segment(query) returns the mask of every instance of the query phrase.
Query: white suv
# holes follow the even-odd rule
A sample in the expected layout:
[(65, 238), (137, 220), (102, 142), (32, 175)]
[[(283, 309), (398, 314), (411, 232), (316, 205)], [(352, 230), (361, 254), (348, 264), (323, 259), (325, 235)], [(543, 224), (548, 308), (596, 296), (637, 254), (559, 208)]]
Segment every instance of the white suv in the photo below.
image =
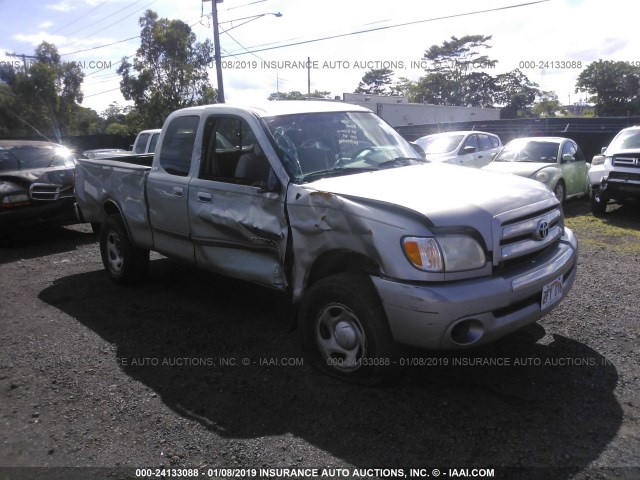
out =
[(640, 126), (633, 126), (620, 131), (612, 141), (608, 147), (602, 149), (602, 153), (593, 157), (592, 165), (589, 171), (589, 178), (591, 189), (591, 211), (596, 215), (604, 214), (610, 199), (620, 203), (629, 198), (640, 198)]

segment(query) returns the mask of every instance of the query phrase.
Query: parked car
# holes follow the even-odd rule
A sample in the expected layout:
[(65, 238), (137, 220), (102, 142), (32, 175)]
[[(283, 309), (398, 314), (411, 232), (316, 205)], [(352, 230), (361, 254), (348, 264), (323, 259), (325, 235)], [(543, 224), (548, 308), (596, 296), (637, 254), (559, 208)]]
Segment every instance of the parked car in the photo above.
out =
[(591, 189), (591, 209), (594, 214), (599, 215), (606, 212), (607, 205), (610, 200), (621, 203), (629, 199), (640, 198), (640, 126), (633, 126), (620, 131), (612, 141), (609, 146), (602, 149), (601, 155), (594, 156), (589, 173), (589, 181)]
[(375, 383), (393, 374), (399, 344), (432, 349), (464, 349), (491, 342), (543, 317), (566, 297), (576, 278), (578, 245), (572, 231), (565, 227), (561, 205), (549, 189), (530, 180), (423, 160), (399, 134), (367, 108), (335, 102), (293, 101), (250, 107), (221, 104), (187, 108), (171, 113), (163, 126), (161, 140), (150, 167), (130, 162), (134, 156), (105, 161), (79, 159), (76, 206), (80, 220), (101, 223), (100, 250), (106, 273), (117, 283), (139, 282), (146, 274), (151, 250), (218, 273), (267, 286), (286, 295), (296, 313), (307, 362), (332, 375), (358, 383)]
[(559, 137), (527, 137), (513, 140), (506, 145), (484, 169), (490, 171), (505, 173), (510, 173), (538, 180), (550, 188), (561, 202), (568, 198), (588, 195), (588, 165), (582, 152), (576, 143), (571, 139)]
[(455, 131), (428, 135), (418, 139), (414, 142), (420, 146), (425, 153), (425, 158), (431, 161), (450, 163), (479, 168), (488, 164), (503, 145), (499, 137), (493, 134), (479, 131)]
[(44, 224), (63, 225), (77, 222), (74, 212), (75, 195), (74, 190), (76, 164), (74, 153), (61, 145), (44, 141), (0, 140), (0, 237), (5, 237), (17, 229), (23, 229)]
[(92, 149), (83, 151), (81, 155), (82, 158), (94, 159), (97, 158), (105, 158), (125, 155), (129, 155), (132, 153), (129, 151), (124, 149), (114, 148), (104, 148), (100, 149)]

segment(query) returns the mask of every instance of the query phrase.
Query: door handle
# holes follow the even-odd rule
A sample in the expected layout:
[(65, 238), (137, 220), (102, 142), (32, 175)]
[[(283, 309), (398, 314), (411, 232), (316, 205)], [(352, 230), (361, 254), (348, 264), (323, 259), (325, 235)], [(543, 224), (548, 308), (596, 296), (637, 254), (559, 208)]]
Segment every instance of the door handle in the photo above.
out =
[(183, 197), (183, 188), (181, 187), (173, 187), (172, 192), (173, 196), (179, 197)]
[(213, 198), (212, 194), (204, 192), (197, 192), (196, 197), (197, 195), (197, 199), (199, 202), (208, 203), (212, 203), (213, 199)]

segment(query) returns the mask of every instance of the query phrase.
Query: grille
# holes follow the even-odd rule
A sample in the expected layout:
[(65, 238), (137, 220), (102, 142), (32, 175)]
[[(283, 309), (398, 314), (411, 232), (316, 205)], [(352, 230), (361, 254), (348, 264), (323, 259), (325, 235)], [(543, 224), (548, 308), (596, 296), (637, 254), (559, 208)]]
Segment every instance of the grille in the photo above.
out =
[(562, 214), (559, 208), (554, 208), (524, 218), (515, 220), (502, 225), (500, 231), (500, 244), (497, 253), (497, 263), (504, 266), (526, 261), (559, 240), (563, 233), (563, 227)]
[(618, 180), (629, 181), (640, 182), (640, 174), (636, 173), (629, 173), (625, 172), (611, 171), (608, 178), (611, 180)]
[(50, 184), (32, 184), (30, 187), (30, 196), (32, 200), (41, 201), (54, 201), (59, 199), (73, 196), (73, 188), (69, 186)]
[(621, 156), (614, 155), (611, 163), (615, 166), (619, 166), (635, 168), (640, 168), (640, 154), (634, 154)]

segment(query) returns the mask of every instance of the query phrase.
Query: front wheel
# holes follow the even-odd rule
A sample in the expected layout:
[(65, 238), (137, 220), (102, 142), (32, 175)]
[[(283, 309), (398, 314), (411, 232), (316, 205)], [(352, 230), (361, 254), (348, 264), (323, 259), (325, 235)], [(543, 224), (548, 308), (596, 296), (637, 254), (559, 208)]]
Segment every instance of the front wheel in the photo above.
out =
[(566, 193), (564, 183), (560, 180), (556, 185), (554, 189), (554, 194), (558, 200), (562, 203), (564, 202)]
[(111, 214), (102, 225), (100, 232), (100, 246), (102, 261), (105, 268), (110, 278), (117, 283), (126, 284), (132, 284), (141, 280), (146, 274), (148, 268), (149, 258), (149, 251), (140, 248), (131, 242), (128, 235), (125, 227), (120, 217)]
[(604, 215), (607, 207), (608, 199), (603, 193), (602, 195), (600, 188), (592, 190), (590, 200), (591, 210), (593, 215), (597, 216)]
[(344, 273), (331, 276), (321, 280), (312, 286), (303, 301), (300, 312), (301, 331), (303, 338), (303, 346), (307, 360), (315, 367), (331, 375), (350, 382), (369, 385), (378, 384), (389, 379), (395, 368), (395, 354), (396, 350), (381, 302), (369, 278), (363, 275)]

